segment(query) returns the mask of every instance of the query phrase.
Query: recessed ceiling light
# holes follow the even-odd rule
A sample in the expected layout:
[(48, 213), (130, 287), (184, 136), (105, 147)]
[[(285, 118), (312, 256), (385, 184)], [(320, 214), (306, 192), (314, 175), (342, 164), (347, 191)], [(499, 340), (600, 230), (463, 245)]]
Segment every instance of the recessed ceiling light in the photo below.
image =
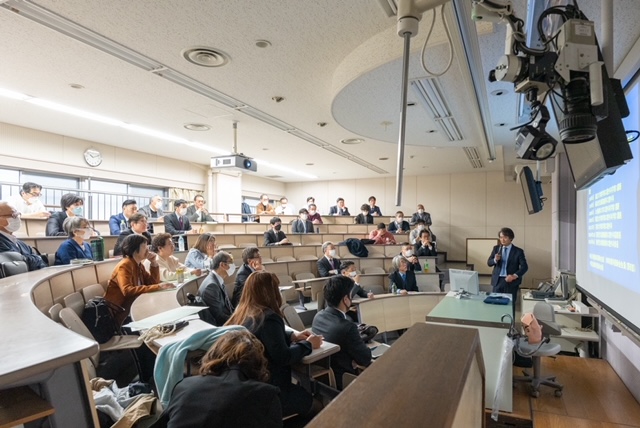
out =
[(184, 129), (185, 128), (192, 131), (206, 131), (210, 130), (210, 126), (205, 124), (192, 123), (188, 123), (184, 125)]
[(260, 48), (266, 48), (271, 46), (271, 42), (270, 42), (267, 40), (256, 40), (255, 45)]
[(309, 166), (313, 166), (315, 164), (313, 163), (306, 163), (305, 165)]
[(361, 138), (350, 138), (346, 139), (343, 139), (339, 141), (343, 144), (352, 145), (360, 144), (364, 142), (365, 140)]
[(72, 83), (68, 85), (70, 86), (70, 87), (74, 89), (84, 89), (84, 86), (80, 84)]
[(285, 98), (281, 96), (273, 96), (271, 99), (277, 103), (279, 103), (285, 100)]
[(499, 89), (491, 92), (491, 95), (497, 96), (501, 96), (507, 94), (508, 92), (508, 90), (503, 89)]
[(229, 56), (225, 53), (209, 47), (197, 46), (185, 49), (181, 52), (183, 57), (188, 61), (196, 65), (206, 67), (219, 67), (227, 64), (230, 60)]
[(263, 151), (267, 151), (270, 149), (268, 148), (262, 148)]
[(379, 160), (384, 161), (390, 159), (387, 157), (383, 157), (379, 158)]
[(319, 122), (316, 124), (320, 127), (325, 127), (327, 124), (327, 122)]
[(433, 129), (430, 129), (425, 132), (427, 133), (437, 133), (437, 130)]
[(498, 127), (503, 127), (507, 125), (507, 123), (496, 123), (495, 126)]

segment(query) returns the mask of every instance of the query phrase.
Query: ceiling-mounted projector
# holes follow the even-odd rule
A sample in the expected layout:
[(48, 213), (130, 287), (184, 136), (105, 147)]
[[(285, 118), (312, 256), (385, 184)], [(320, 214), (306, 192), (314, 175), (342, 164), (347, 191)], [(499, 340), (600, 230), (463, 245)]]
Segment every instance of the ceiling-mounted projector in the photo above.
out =
[(246, 171), (250, 171), (257, 172), (257, 163), (252, 159), (241, 154), (235, 154), (233, 155), (214, 157), (211, 158), (211, 168), (230, 168), (238, 170)]

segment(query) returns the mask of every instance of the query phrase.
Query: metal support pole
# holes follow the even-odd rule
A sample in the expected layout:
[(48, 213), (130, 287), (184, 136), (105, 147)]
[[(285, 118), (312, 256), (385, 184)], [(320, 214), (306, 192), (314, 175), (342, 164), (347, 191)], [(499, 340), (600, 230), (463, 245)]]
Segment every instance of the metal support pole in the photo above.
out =
[(403, 35), (404, 42), (403, 63), (402, 88), (401, 97), (401, 108), (399, 134), (398, 147), (397, 169), (396, 184), (396, 206), (401, 206), (402, 199), (403, 181), (404, 157), (404, 151), (406, 132), (406, 113), (407, 103), (408, 81), (408, 74), (410, 54), (410, 45), (411, 33), (406, 31)]
[(606, 69), (609, 76), (613, 76), (615, 71), (613, 61), (613, 0), (602, 0), (601, 5), (601, 14), (602, 36), (601, 49)]

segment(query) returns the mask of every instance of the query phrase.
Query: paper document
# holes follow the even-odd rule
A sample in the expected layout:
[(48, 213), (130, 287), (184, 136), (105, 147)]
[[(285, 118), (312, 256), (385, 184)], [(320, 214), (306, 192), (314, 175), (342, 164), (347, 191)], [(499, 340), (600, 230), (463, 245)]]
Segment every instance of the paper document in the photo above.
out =
[(132, 322), (128, 324), (124, 325), (124, 327), (128, 327), (135, 331), (146, 329), (162, 324), (173, 323), (183, 318), (197, 313), (202, 310), (208, 308), (205, 306), (181, 306), (183, 307), (176, 308), (145, 318), (141, 320)]

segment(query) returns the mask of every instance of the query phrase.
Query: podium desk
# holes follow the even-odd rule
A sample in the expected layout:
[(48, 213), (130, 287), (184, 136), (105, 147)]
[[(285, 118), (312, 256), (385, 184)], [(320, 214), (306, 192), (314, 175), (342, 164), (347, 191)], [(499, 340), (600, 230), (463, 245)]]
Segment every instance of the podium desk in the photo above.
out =
[[(485, 408), (492, 408), (496, 389), (504, 340), (510, 326), (509, 320), (502, 321), (501, 319), (504, 314), (512, 315), (512, 305), (499, 305), (487, 304), (483, 302), (485, 296), (474, 296), (470, 298), (456, 299), (451, 291), (426, 317), (427, 323), (448, 325), (463, 328), (476, 328), (479, 332), (482, 351), (486, 372), (485, 395)], [(512, 412), (512, 377), (511, 360), (509, 355), (509, 366), (501, 384), (502, 398), (498, 409), (508, 412)]]

